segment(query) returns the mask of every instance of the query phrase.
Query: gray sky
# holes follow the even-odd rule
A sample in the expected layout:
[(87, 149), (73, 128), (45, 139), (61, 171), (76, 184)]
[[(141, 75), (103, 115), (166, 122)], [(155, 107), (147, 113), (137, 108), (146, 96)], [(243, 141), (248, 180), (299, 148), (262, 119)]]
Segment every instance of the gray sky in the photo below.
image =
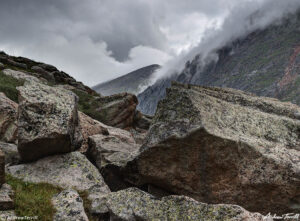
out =
[[(188, 54), (193, 55), (196, 51), (203, 50), (203, 42), (208, 42), (206, 36), (213, 36), (210, 38), (217, 38), (210, 33), (217, 33), (227, 27), (226, 40), (245, 31), (236, 30), (235, 23), (240, 23), (239, 27), (244, 27), (243, 20), (235, 20), (232, 14), (238, 17), (237, 9), (243, 8), (243, 14), (249, 14), (260, 8), (268, 8), (271, 3), (279, 6), (271, 6), (278, 9), (272, 13), (289, 9), (298, 4), (296, 0), (152, 0), (25, 0), (0, 0), (0, 49), (12, 55), (23, 56), (54, 65), (79, 80), (90, 86), (119, 76), (144, 66), (156, 63), (163, 65), (173, 63)], [(270, 14), (267, 23), (274, 18)], [(260, 23), (266, 20), (261, 18)], [(217, 44), (221, 44), (219, 38)]]

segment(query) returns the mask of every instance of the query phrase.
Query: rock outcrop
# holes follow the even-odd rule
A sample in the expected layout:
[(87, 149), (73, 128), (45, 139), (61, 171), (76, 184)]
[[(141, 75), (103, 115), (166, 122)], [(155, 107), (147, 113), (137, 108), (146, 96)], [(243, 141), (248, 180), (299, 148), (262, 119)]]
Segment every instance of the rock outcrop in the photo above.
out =
[(37, 78), (38, 77), (33, 76), (28, 73), (20, 71), (18, 71), (10, 69), (6, 69), (2, 71), (4, 72), (3, 73), (8, 76), (10, 76), (16, 79), (26, 81), (32, 82), (36, 82), (38, 83), (42, 81)]
[(97, 110), (98, 112), (98, 120), (107, 125), (124, 129), (124, 128), (128, 128), (133, 126), (134, 119), (136, 107), (138, 103), (136, 96), (131, 94), (125, 93), (121, 93), (119, 94), (113, 95), (105, 97), (100, 97), (96, 100), (99, 104), (99, 106)]
[(182, 196), (169, 196), (161, 199), (157, 199), (150, 195), (136, 188), (130, 188), (122, 191), (111, 193), (108, 197), (107, 204), (110, 214), (110, 220), (115, 221), (133, 221), (137, 220), (141, 221), (156, 220), (170, 220), (174, 221), (179, 220), (223, 220), (238, 221), (242, 220), (247, 221), (263, 221), (263, 215), (256, 213), (251, 213), (240, 207), (235, 205), (227, 205), (223, 204), (217, 205), (209, 205), (204, 203), (200, 203), (188, 197)]
[(0, 141), (15, 143), (17, 140), (17, 111), (18, 105), (14, 102), (8, 98), (6, 97), (4, 93), (0, 93)]
[(50, 87), (43, 84), (32, 82), (26, 82), (23, 87), (18, 87), (19, 93), (18, 124), (18, 148), (22, 161), (29, 161), (36, 160), (42, 157), (59, 153), (71, 152), (80, 147), (81, 141), (77, 108), (77, 96), (71, 92), (66, 90)]
[[(72, 86), (78, 90), (84, 91), (86, 93), (90, 95), (96, 95), (97, 93), (89, 87), (85, 86), (82, 82), (78, 82), (72, 77), (66, 73), (58, 70), (57, 68), (51, 65), (38, 62), (32, 60), (27, 58), (10, 56), (0, 50), (0, 61), (2, 65), (0, 69), (5, 69), (9, 70), (4, 72), (7, 74), (18, 79), (38, 81), (47, 82), (58, 85), (61, 84), (66, 84)], [(19, 71), (12, 70), (10, 69), (16, 69)]]
[(84, 155), (78, 152), (73, 152), (66, 154), (47, 157), (32, 163), (23, 164), (7, 167), (7, 173), (17, 178), (27, 182), (38, 183), (49, 183), (55, 186), (58, 186), (65, 189), (71, 188), (80, 191), (86, 191), (88, 194), (88, 198), (91, 202), (90, 212), (98, 214), (106, 213), (107, 209), (102, 198), (111, 191), (104, 182), (102, 177), (96, 168), (87, 159)]
[(84, 210), (82, 198), (79, 196), (78, 192), (72, 189), (67, 189), (52, 198), (52, 202), (56, 211), (53, 218), (54, 221), (72, 221), (76, 220), (81, 221), (88, 221), (88, 218)]
[(171, 192), (189, 196), (201, 202), (212, 203), (223, 203), (236, 204), (242, 206), (248, 210), (263, 213), (281, 213), (300, 212), (300, 120), (298, 116), (300, 108), (290, 103), (282, 103), (275, 99), (258, 97), (231, 89), (209, 88), (174, 83), (172, 87), (167, 90), (167, 97), (160, 102), (144, 145), (142, 146), (140, 155), (133, 161), (127, 167), (140, 175), (139, 181), (133, 175), (133, 182), (141, 185), (149, 183)]

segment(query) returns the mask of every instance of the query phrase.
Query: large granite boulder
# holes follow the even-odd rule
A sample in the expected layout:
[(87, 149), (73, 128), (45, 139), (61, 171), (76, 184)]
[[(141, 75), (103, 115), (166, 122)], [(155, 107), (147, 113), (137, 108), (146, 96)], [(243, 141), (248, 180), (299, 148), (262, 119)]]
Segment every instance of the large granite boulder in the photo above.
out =
[(72, 189), (67, 189), (56, 195), (52, 198), (52, 202), (54, 207), (56, 210), (55, 215), (54, 213), (53, 221), (72, 221), (76, 220), (81, 221), (88, 221), (88, 218), (84, 210), (83, 201), (81, 197), (79, 196), (78, 192)]
[(90, 209), (92, 213), (99, 214), (107, 213), (107, 209), (105, 205), (105, 201), (102, 199), (106, 194), (110, 193), (110, 189), (105, 183), (101, 175), (93, 164), (82, 154), (78, 152), (73, 152), (61, 155), (49, 156), (32, 163), (22, 164), (7, 167), (6, 172), (12, 176), (27, 182), (38, 183), (48, 183), (66, 189), (71, 188), (80, 191), (86, 191), (91, 204)]
[(6, 97), (4, 93), (0, 93), (0, 141), (15, 143), (17, 140), (17, 112), (18, 104)]
[(18, 125), (18, 148), (22, 161), (32, 161), (47, 156), (59, 153), (64, 153), (73, 151), (80, 147), (81, 143), (77, 106), (78, 99), (75, 94), (67, 90), (55, 88), (42, 84), (34, 82), (26, 82), (23, 87), (18, 87), (19, 92)]
[(128, 128), (133, 126), (134, 118), (135, 114), (135, 110), (138, 103), (136, 96), (128, 93), (119, 93), (121, 94), (117, 94), (109, 96), (103, 97), (99, 97), (97, 100), (99, 104), (99, 108), (97, 109), (98, 113), (99, 120), (103, 123), (107, 125), (124, 129), (124, 128)]
[(123, 181), (122, 177), (123, 177), (122, 171), (126, 165), (128, 161), (132, 160), (137, 154), (139, 147), (136, 143), (132, 135), (127, 131), (119, 129), (114, 130), (110, 130), (109, 129), (110, 133), (106, 135), (101, 134), (95, 135), (89, 137), (89, 147), (87, 152), (87, 156), (92, 160), (100, 171), (104, 178), (106, 183), (108, 184), (112, 191), (115, 191), (129, 187), (127, 183)]
[(181, 220), (183, 221), (188, 220), (220, 220), (241, 221), (239, 220), (248, 221), (263, 221), (263, 215), (256, 213), (251, 213), (239, 206), (222, 204), (218, 205), (210, 205), (198, 202), (188, 197), (182, 196), (170, 196), (157, 199), (150, 195), (136, 188), (130, 188), (122, 191), (111, 193), (107, 198), (107, 204), (110, 214), (110, 221), (134, 221), (163, 220), (170, 220), (174, 221)]
[(151, 184), (174, 193), (189, 196), (199, 201), (207, 203), (224, 203), (241, 205), (248, 210), (263, 213), (283, 213), (300, 212), (300, 130), (299, 107), (290, 103), (283, 103), (275, 99), (259, 97), (231, 89), (209, 88), (174, 83), (171, 88), (167, 90), (167, 97), (160, 102), (145, 142), (138, 157), (127, 165), (132, 174), (139, 174), (139, 180), (136, 175), (132, 175), (132, 182), (139, 185)]

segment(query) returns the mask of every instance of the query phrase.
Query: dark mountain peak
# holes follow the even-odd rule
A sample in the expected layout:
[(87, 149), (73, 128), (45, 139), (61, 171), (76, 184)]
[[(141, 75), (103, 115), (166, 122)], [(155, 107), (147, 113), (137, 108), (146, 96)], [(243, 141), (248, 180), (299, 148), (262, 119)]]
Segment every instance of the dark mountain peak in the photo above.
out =
[(139, 69), (117, 78), (110, 81), (99, 84), (93, 87), (93, 89), (105, 96), (107, 96), (118, 93), (125, 92), (136, 94), (140, 92), (142, 88), (147, 86), (150, 83), (151, 77), (154, 72), (160, 68), (160, 66), (156, 64), (154, 64)]

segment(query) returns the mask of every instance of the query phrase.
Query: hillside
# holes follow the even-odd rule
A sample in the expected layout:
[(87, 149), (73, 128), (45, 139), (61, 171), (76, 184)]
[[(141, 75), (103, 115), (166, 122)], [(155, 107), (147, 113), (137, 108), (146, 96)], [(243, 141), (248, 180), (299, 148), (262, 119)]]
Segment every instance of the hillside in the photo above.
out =
[(99, 84), (93, 87), (94, 90), (103, 95), (106, 96), (118, 93), (125, 92), (136, 94), (140, 91), (142, 87), (146, 86), (148, 84), (152, 74), (161, 66), (155, 64), (153, 65), (147, 66), (134, 71), (129, 73), (125, 75), (107, 82)]
[(274, 97), (284, 101), (290, 101), (296, 104), (300, 105), (300, 13), (291, 16), (278, 25), (273, 25), (263, 30), (256, 31), (241, 39), (236, 40), (231, 44), (217, 51), (219, 58), (217, 62), (211, 62), (203, 67), (200, 63), (201, 55), (196, 56), (193, 60), (186, 63), (186, 66), (179, 76), (172, 76), (171, 78), (160, 80), (140, 94), (138, 95), (139, 103), (138, 108), (144, 113), (153, 115), (158, 101), (162, 99), (165, 95), (165, 88), (169, 86), (172, 80), (184, 83), (188, 83), (206, 86), (215, 86), (233, 88), (253, 93), (260, 96)]

